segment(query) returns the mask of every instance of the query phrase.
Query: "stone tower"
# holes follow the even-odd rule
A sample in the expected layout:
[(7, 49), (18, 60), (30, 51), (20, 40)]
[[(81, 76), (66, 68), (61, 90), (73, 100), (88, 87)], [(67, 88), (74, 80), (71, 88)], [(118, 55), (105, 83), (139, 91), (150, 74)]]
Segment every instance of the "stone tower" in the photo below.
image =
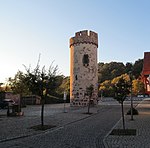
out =
[(90, 86), (92, 84), (94, 88), (93, 94), (92, 97), (93, 103), (97, 103), (98, 91), (98, 71), (97, 73), (98, 67), (97, 58), (98, 38), (98, 34), (92, 31), (85, 30), (85, 31), (76, 32), (75, 35), (75, 37), (70, 38), (70, 100), (71, 106), (86, 106), (88, 103), (88, 97), (86, 94), (86, 88)]

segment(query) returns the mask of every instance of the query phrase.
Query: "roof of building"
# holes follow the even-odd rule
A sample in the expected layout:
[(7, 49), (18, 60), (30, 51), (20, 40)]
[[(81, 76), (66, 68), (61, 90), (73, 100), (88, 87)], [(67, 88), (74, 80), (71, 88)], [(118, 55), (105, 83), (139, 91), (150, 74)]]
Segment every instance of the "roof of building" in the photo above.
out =
[(142, 74), (145, 75), (150, 75), (150, 52), (144, 52), (144, 58), (143, 67)]

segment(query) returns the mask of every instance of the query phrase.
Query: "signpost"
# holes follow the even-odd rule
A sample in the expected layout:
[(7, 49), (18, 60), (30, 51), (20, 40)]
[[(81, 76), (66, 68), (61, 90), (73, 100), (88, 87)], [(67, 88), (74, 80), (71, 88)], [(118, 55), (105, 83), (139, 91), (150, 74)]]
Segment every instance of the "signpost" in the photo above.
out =
[(131, 71), (129, 71), (129, 74), (131, 86), (130, 90), (131, 88), (130, 92), (131, 90), (130, 94), (131, 106), (131, 120), (133, 120), (133, 106), (132, 93), (132, 80), (133, 76)]
[(63, 97), (64, 103), (64, 113), (66, 113), (65, 105), (66, 103), (66, 99), (67, 95), (65, 91), (64, 92), (64, 99)]

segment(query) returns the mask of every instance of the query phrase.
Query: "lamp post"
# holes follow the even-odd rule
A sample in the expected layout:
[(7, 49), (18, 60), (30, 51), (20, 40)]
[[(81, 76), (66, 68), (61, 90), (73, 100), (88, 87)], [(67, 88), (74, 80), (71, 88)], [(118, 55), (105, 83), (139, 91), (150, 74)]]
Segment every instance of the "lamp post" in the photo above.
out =
[(131, 120), (133, 120), (133, 106), (132, 93), (132, 72), (130, 70), (129, 74), (131, 86), (130, 91), (130, 95), (131, 107)]
[(101, 90), (101, 100), (102, 102), (103, 94), (103, 90)]

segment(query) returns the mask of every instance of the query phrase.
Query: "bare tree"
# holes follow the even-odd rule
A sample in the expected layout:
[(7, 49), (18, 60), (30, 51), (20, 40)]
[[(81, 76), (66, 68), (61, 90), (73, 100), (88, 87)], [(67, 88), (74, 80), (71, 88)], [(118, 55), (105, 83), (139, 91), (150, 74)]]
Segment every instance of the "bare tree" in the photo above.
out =
[(43, 68), (41, 70), (40, 67), (39, 63), (40, 59), (39, 59), (36, 67), (31, 71), (31, 70), (30, 66), (28, 69), (26, 66), (26, 81), (29, 89), (32, 93), (33, 94), (39, 95), (41, 98), (41, 126), (45, 125), (44, 124), (44, 109), (45, 99), (49, 93), (50, 95), (52, 91), (57, 87), (55, 79), (56, 79), (56, 75), (58, 70), (58, 68), (59, 67), (51, 65), (54, 63), (52, 63), (47, 71), (45, 68), (45, 66), (41, 67)]

